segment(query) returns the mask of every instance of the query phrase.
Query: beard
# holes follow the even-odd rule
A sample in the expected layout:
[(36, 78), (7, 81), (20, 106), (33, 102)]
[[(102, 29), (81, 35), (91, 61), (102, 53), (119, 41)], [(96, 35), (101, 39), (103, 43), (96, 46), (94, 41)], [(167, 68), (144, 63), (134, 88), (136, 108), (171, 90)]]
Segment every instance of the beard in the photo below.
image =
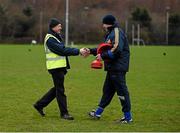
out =
[(109, 32), (113, 30), (114, 26), (110, 26), (108, 27), (103, 27), (103, 31), (105, 32)]
[(108, 28), (104, 27), (103, 26), (103, 31), (106, 32), (108, 32)]

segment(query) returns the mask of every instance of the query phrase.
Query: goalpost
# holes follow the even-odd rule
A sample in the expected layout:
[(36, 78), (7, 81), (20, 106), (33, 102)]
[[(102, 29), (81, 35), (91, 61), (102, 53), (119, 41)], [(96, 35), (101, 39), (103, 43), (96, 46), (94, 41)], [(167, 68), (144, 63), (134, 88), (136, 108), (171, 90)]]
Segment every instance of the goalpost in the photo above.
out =
[(136, 25), (132, 24), (132, 45), (135, 45), (135, 41), (136, 42), (138, 46), (142, 43), (144, 47), (145, 45), (145, 43), (143, 39), (141, 38), (140, 37), (140, 24), (137, 24), (137, 37), (135, 37), (135, 26)]

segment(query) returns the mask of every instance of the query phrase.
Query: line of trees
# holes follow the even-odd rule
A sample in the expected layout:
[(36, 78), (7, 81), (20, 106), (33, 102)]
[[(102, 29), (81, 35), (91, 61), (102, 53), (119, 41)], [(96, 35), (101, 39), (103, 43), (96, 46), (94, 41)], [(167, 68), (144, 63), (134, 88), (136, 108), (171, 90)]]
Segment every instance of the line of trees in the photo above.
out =
[[(102, 17), (106, 14), (112, 14), (116, 16), (119, 21), (122, 28), (127, 31), (127, 33), (129, 40), (132, 40), (131, 36), (132, 32), (132, 24), (136, 25), (140, 23), (141, 31), (141, 37), (145, 42), (147, 44), (165, 44), (166, 40), (166, 15), (166, 11), (165, 9), (166, 5), (170, 5), (171, 7), (169, 19), (169, 44), (175, 44), (180, 45), (180, 14), (178, 14), (180, 9), (178, 5), (180, 2), (177, 0), (167, 1), (169, 0), (159, 0), (158, 2), (154, 0), (149, 0), (146, 5), (142, 0), (131, 1), (127, 0), (101, 0), (95, 1), (91, 0), (70, 0), (70, 24), (69, 35), (70, 41), (77, 43), (97, 43), (101, 42), (104, 33), (101, 28), (101, 21)], [(39, 43), (43, 43), (43, 39), (48, 29), (48, 22), (51, 17), (55, 17), (61, 20), (65, 25), (65, 0), (4, 0), (0, 0), (0, 42), (3, 43), (7, 42), (10, 43), (29, 43), (33, 40), (37, 40)], [(164, 3), (164, 9), (162, 7)]]

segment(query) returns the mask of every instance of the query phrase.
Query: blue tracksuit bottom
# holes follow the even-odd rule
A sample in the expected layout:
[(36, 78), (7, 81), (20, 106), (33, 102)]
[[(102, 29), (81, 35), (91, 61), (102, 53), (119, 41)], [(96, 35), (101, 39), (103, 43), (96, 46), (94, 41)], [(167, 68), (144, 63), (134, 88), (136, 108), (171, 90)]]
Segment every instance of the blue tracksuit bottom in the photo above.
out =
[(99, 104), (99, 107), (104, 108), (109, 105), (116, 91), (117, 93), (117, 94), (120, 100), (122, 108), (122, 112), (130, 112), (131, 108), (131, 106), (129, 94), (128, 89), (126, 85), (126, 81), (125, 76), (126, 76), (126, 72), (110, 72), (108, 71), (106, 75), (106, 77), (103, 88), (103, 94), (101, 100)]

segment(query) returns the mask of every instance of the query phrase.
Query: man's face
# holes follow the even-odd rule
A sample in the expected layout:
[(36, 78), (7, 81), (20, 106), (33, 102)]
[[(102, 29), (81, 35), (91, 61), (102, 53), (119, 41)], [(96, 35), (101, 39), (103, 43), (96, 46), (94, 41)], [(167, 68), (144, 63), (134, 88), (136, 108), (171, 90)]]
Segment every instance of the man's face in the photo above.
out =
[(58, 24), (58, 25), (52, 28), (53, 31), (57, 33), (60, 33), (62, 29), (62, 24)]
[(103, 24), (103, 26), (102, 24), (103, 30), (107, 32), (109, 27), (113, 26), (108, 24)]

